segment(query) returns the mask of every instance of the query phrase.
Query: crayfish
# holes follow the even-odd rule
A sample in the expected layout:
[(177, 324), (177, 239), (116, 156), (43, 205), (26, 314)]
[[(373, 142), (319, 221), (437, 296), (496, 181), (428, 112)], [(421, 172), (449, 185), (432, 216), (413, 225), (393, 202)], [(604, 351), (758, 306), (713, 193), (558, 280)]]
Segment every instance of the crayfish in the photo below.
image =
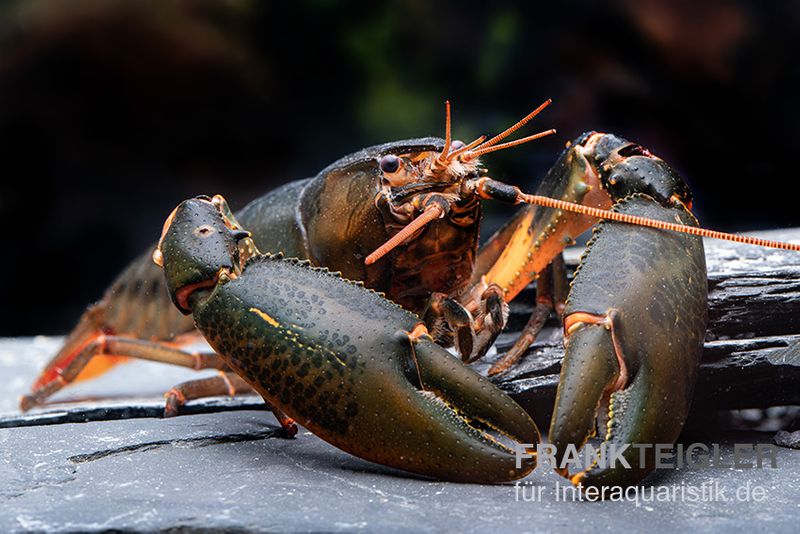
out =
[[(491, 178), (479, 157), (553, 133), (549, 131), (502, 143), (549, 104), (549, 100), (513, 126), (496, 136), (465, 143), (451, 139), (450, 108), (447, 104), (445, 139), (414, 139), (368, 148), (337, 161), (313, 178), (292, 182), (263, 196), (233, 215), (221, 197), (198, 199), (180, 205), (167, 221), (154, 259), (165, 268), (166, 279), (145, 254), (120, 275), (99, 303), (91, 307), (22, 402), (23, 410), (42, 403), (65, 384), (97, 373), (110, 357), (136, 357), (198, 368), (215, 368), (235, 372), (175, 388), (167, 394), (167, 415), (174, 415), (186, 399), (253, 388), (266, 399), (288, 432), (296, 420), (340, 448), (380, 463), (449, 480), (494, 482), (519, 478), (534, 468), (535, 459), (516, 467), (508, 448), (491, 430), (526, 446), (538, 442), (536, 427), (512, 400), (438, 347), (453, 345), (466, 363), (483, 356), (507, 322), (507, 303), (537, 278), (537, 307), (516, 344), (490, 373), (502, 372), (522, 356), (553, 308), (562, 316), (567, 347), (549, 437), (560, 458), (567, 445), (583, 446), (599, 426), (607, 443), (674, 443), (688, 414), (705, 332), (707, 290), (702, 235), (798, 250), (799, 246), (702, 230), (690, 212), (693, 195), (686, 184), (665, 162), (642, 147), (613, 135), (590, 132), (570, 142), (533, 196)], [(636, 484), (654, 467), (652, 454), (641, 468), (627, 469), (592, 466), (575, 474), (559, 468), (576, 485)], [(477, 247), (482, 199), (526, 205), (482, 247)], [(600, 219), (567, 295), (561, 250)], [(217, 354), (194, 354), (176, 347), (197, 325)], [(175, 310), (194, 316), (194, 324)]]

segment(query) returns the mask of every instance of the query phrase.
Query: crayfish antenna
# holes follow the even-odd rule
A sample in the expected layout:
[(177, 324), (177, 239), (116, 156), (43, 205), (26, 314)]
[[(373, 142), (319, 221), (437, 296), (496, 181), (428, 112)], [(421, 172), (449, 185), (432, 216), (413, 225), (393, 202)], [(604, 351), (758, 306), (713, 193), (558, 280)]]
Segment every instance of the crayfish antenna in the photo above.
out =
[(679, 232), (687, 234), (771, 248), (794, 251), (800, 251), (800, 244), (783, 242), (754, 237), (728, 233), (675, 223), (667, 222), (599, 208), (592, 207), (542, 196), (521, 193), (517, 196), (519, 202), (572, 212), (593, 217), (629, 224), (664, 230)]
[(483, 154), (500, 150), (516, 146), (547, 136), (551, 135), (556, 133), (556, 129), (550, 129), (530, 136), (525, 137), (520, 139), (497, 145), (488, 147), (482, 147), (471, 151), (465, 155), (465, 159), (473, 159)]
[(451, 111), (450, 102), (448, 99), (445, 103), (446, 111), (445, 141), (445, 144), (442, 152), (437, 160), (445, 165), (447, 162), (447, 156), (449, 152), (452, 143), (451, 122)]
[(430, 169), (433, 174), (437, 175), (442, 173), (447, 169), (449, 162), (448, 154), (452, 145), (451, 122), (451, 111), (450, 102), (448, 99), (445, 103), (446, 113), (445, 136), (445, 143), (442, 151), (435, 159), (432, 163)]
[(486, 139), (486, 135), (482, 135), (476, 139), (468, 144), (454, 151), (448, 155), (447, 160), (448, 163), (463, 153), (471, 150), (482, 143)]

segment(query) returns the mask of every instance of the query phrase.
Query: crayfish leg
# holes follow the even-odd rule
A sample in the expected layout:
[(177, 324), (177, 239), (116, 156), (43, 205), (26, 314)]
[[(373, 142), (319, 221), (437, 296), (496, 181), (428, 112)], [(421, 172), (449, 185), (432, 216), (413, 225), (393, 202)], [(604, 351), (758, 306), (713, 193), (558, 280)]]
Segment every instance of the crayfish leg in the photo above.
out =
[(64, 345), (48, 363), (31, 386), (31, 394), (23, 398), (21, 405), (23, 410), (44, 402), (49, 396), (71, 383), (94, 378), (106, 372), (118, 364), (128, 360), (127, 355), (96, 349), (93, 356), (88, 358), (86, 348), (95, 345), (102, 337), (113, 336), (151, 340), (173, 341), (181, 345), (178, 337), (194, 330), (191, 319), (180, 314), (172, 304), (165, 289), (163, 273), (153, 262), (149, 251), (131, 263), (108, 288), (101, 300), (87, 309), (65, 341)]
[(475, 332), (473, 326), (473, 318), (469, 311), (454, 299), (449, 297), (445, 294), (437, 292), (432, 294), (423, 316), (426, 327), (436, 341), (444, 346), (454, 345), (458, 353), (465, 359), (471, 355), (475, 342)]
[[(103, 317), (104, 307), (100, 304), (96, 304), (89, 307), (82, 316), (78, 324), (65, 341), (63, 346), (56, 355), (52, 358), (41, 372), (32, 386), (32, 391), (37, 391), (56, 380), (81, 352), (87, 346), (103, 333)], [(93, 378), (102, 374), (118, 363), (122, 363), (126, 359), (119, 357), (104, 356), (93, 360), (86, 363), (72, 382), (77, 382)]]
[[(258, 394), (250, 384), (233, 372), (222, 371), (214, 376), (186, 381), (175, 386), (165, 393), (165, 406), (164, 417), (173, 417), (179, 415), (183, 406), (189, 401), (208, 397), (223, 396), (235, 397), (239, 395)], [(282, 411), (267, 403), (267, 408), (272, 411), (281, 426), (285, 437), (292, 437), (297, 434), (298, 428), (294, 420)]]
[(568, 286), (566, 270), (562, 254), (559, 254), (537, 279), (536, 284), (536, 304), (530, 317), (513, 346), (497, 361), (488, 370), (489, 377), (500, 374), (511, 368), (519, 362), (536, 339), (554, 310), (560, 319), (564, 309)]
[(433, 338), (443, 346), (455, 345), (456, 350), (464, 362), (470, 363), (484, 356), (506, 324), (508, 316), (508, 306), (503, 299), (502, 291), (496, 284), (482, 289), (478, 302), (474, 309), (475, 315), (456, 300), (442, 293), (433, 293), (423, 316), (424, 321)]
[[(196, 370), (209, 368), (216, 369), (226, 369), (224, 362), (214, 353), (201, 353), (189, 352), (162, 342), (148, 341), (119, 336), (108, 335), (95, 331), (84, 338), (77, 348), (54, 360), (57, 364), (51, 364), (37, 381), (32, 389), (32, 393), (24, 396), (20, 401), (20, 410), (25, 411), (45, 403), (48, 398), (66, 386), (74, 382), (88, 367), (92, 371), (91, 364), (97, 358), (127, 359), (131, 358), (147, 360), (176, 365)], [(73, 346), (68, 343), (68, 349)]]

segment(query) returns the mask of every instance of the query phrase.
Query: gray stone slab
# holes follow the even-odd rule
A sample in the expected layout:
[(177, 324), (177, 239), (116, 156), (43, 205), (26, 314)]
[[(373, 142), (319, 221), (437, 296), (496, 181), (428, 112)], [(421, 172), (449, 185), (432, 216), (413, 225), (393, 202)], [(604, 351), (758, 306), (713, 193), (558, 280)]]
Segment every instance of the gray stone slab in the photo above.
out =
[[(539, 469), (524, 481), (528, 492), (538, 485), (544, 488), (540, 502), (517, 501), (522, 494), (515, 485), (481, 486), (427, 481), (365, 462), (341, 452), (303, 430), (294, 440), (275, 437), (278, 427), (271, 415), (260, 411), (186, 416), (168, 420), (111, 421), (0, 430), (1, 530), (153, 530), (177, 527), (267, 530), (402, 531), (573, 531), (578, 528), (673, 532), (679, 529), (715, 529), (745, 532), (757, 528), (775, 532), (796, 532), (800, 509), (800, 451), (778, 449), (778, 469), (671, 470), (660, 474), (652, 485), (707, 488), (716, 483), (729, 501), (695, 502), (566, 502), (555, 499), (556, 483), (562, 480), (549, 470)], [(763, 487), (766, 497), (762, 502), (737, 502), (736, 490), (747, 485)], [(763, 439), (754, 435), (730, 436), (727, 441), (751, 442)], [(724, 447), (724, 457), (730, 461), (731, 446)]]
[[(277, 437), (277, 423), (269, 412), (254, 411), (251, 404), (248, 411), (203, 414), (167, 419), (147, 418), (0, 429), (0, 531), (147, 531), (179, 528), (299, 531), (458, 531), (462, 532), (612, 530), (675, 532), (678, 528), (746, 532), (756, 528), (776, 532), (796, 532), (800, 513), (800, 451), (778, 448), (778, 469), (678, 469), (659, 473), (643, 486), (641, 497), (647, 499), (649, 488), (670, 487), (701, 490), (716, 482), (726, 500), (705, 501), (672, 499), (661, 502), (579, 502), (557, 498), (556, 484), (563, 481), (549, 469), (539, 468), (518, 488), (514, 485), (480, 486), (429, 481), (363, 461), (337, 450), (302, 429), (294, 440)], [(19, 385), (0, 391), (3, 410), (14, 410), (16, 398), (60, 340), (39, 338), (24, 340), (0, 340), (0, 376), (6, 384)], [(113, 408), (133, 403), (158, 413), (161, 406), (160, 392), (179, 379), (174, 369), (159, 365), (137, 368), (138, 362), (110, 375), (83, 387), (136, 392), (143, 386), (134, 375), (149, 374), (145, 390), (153, 393), (145, 399), (121, 399), (90, 404)], [(772, 442), (772, 433), (720, 437), (726, 459), (731, 457), (731, 443)], [(765, 489), (765, 501), (739, 502), (734, 492), (748, 485)], [(47, 408), (58, 413), (77, 410), (82, 405)], [(535, 502), (518, 500), (532, 495), (541, 486), (541, 498)]]

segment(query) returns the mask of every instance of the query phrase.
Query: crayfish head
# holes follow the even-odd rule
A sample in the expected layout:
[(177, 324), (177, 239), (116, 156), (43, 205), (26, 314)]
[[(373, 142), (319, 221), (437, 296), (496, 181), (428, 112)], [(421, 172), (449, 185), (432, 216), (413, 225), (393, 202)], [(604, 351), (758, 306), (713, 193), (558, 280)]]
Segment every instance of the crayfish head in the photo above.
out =
[(213, 199), (206, 197), (199, 197), (182, 202), (166, 220), (158, 246), (153, 255), (154, 262), (164, 269), (169, 293), (176, 307), (184, 314), (192, 313), (192, 298), (208, 292), (219, 282), (221, 277), (234, 278), (241, 272), (239, 241), (250, 237), (249, 233), (241, 230), (229, 214), (225, 200), (218, 196)]
[(518, 122), (488, 140), (485, 136), (481, 136), (469, 143), (452, 139), (450, 102), (446, 101), (446, 119), (444, 144), (440, 151), (427, 151), (410, 154), (388, 154), (381, 157), (378, 161), (382, 176), (382, 183), (398, 190), (394, 192), (400, 196), (408, 196), (407, 191), (420, 192), (450, 186), (460, 186), (465, 179), (474, 177), (486, 171), (480, 166), (479, 157), (485, 154), (523, 144), (556, 132), (552, 129), (509, 142), (499, 143), (504, 139), (521, 128), (548, 106), (552, 101), (548, 99)]
[(484, 154), (520, 145), (555, 133), (554, 128), (516, 140), (500, 143), (504, 139), (521, 128), (552, 102), (548, 99), (518, 122), (488, 140), (483, 135), (468, 143), (452, 139), (450, 103), (446, 101), (446, 123), (445, 138), (441, 150), (431, 150), (405, 154), (385, 154), (377, 159), (381, 175), (381, 191), (376, 198), (376, 207), (389, 217), (393, 226), (401, 225), (401, 230), (396, 230), (394, 235), (365, 259), (367, 265), (374, 263), (415, 234), (420, 235), (423, 227), (437, 219), (448, 217), (452, 219), (468, 220), (477, 215), (480, 208), (480, 198), (476, 193), (476, 181), (487, 172), (478, 159)]

